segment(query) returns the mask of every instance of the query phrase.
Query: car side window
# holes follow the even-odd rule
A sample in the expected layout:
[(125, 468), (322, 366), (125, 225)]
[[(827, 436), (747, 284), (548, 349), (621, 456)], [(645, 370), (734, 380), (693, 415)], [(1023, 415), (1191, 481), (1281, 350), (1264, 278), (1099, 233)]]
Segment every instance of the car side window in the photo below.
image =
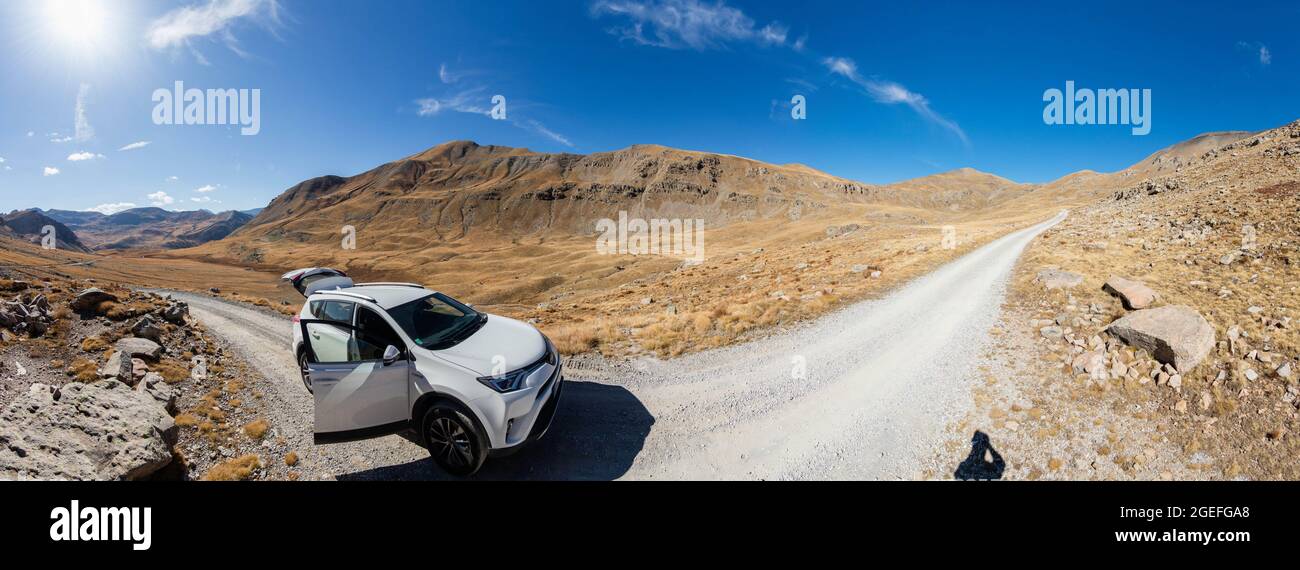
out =
[(357, 314), (354, 351), (350, 351), (350, 359), (358, 361), (375, 360), (381, 360), (386, 347), (392, 345), (405, 353), (405, 344), (400, 337), (382, 316), (368, 308), (362, 306)]
[(315, 303), (313, 303), (313, 313), (317, 319), (339, 322), (346, 324), (351, 324), (355, 304), (350, 302), (338, 301), (320, 301), (319, 311), (316, 311)]

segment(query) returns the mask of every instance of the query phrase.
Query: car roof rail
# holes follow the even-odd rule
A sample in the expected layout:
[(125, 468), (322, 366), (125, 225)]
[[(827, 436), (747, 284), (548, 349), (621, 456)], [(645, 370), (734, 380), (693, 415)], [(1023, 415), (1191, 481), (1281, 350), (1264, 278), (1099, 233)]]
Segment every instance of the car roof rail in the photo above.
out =
[(410, 287), (424, 289), (426, 286), (417, 283), (401, 282), (368, 282), (366, 283), (357, 283), (352, 286), (355, 287), (378, 286), (395, 286)]
[(375, 298), (366, 295), (355, 293), (336, 290), (323, 290), (313, 293), (313, 296), (321, 294), (327, 294), (338, 295), (356, 298), (374, 303), (378, 303)]

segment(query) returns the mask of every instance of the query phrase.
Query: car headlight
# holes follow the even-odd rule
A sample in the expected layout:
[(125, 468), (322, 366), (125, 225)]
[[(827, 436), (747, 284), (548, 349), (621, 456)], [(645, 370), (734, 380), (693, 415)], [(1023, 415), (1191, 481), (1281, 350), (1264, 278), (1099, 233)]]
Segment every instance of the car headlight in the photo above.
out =
[(558, 353), (549, 340), (543, 335), (545, 343), (545, 352), (542, 359), (524, 368), (494, 376), (485, 376), (477, 378), (479, 382), (500, 393), (505, 393), (515, 391), (524, 387), (524, 380), (544, 364), (558, 366), (559, 358)]
[(532, 365), (515, 371), (509, 372), (496, 376), (487, 376), (476, 378), (479, 382), (498, 392), (503, 393), (515, 391), (523, 387), (525, 379), (536, 369), (536, 365)]

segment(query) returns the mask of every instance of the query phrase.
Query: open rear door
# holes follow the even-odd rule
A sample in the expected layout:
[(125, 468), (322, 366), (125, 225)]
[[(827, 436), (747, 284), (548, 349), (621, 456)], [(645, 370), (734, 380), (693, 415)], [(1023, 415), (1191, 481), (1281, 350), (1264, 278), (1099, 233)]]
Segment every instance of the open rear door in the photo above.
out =
[(320, 268), (314, 267), (295, 270), (284, 274), (281, 279), (288, 282), (301, 294), (306, 297), (317, 291), (353, 287), (353, 282), (343, 271), (330, 268)]
[[(315, 414), (314, 443), (329, 443), (371, 438), (398, 432), (407, 427), (409, 418), (408, 385), (411, 366), (405, 350), (375, 338), (355, 326), (327, 320), (303, 319), (299, 324), (307, 353), (306, 370), (313, 388)], [(346, 347), (324, 346), (337, 341), (341, 330), (349, 332), (345, 338)], [(337, 362), (321, 362), (325, 357)]]

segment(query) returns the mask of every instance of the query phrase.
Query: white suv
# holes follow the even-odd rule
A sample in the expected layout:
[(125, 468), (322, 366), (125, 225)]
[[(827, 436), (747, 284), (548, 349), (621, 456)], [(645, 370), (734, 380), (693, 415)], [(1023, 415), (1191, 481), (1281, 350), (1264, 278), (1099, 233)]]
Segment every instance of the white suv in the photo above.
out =
[(368, 438), (409, 431), (428, 448), (433, 460), (448, 473), (465, 477), (477, 471), (489, 454), (498, 455), (514, 451), (545, 434), (555, 414), (563, 383), (560, 356), (547, 338), (531, 325), (512, 319), (480, 312), (448, 296), (413, 283), (353, 283), (343, 272), (326, 268), (308, 268), (287, 273), (283, 277), (308, 299), (294, 320), (293, 349), (302, 372), (303, 381), (315, 400), (315, 442), (319, 444)]

